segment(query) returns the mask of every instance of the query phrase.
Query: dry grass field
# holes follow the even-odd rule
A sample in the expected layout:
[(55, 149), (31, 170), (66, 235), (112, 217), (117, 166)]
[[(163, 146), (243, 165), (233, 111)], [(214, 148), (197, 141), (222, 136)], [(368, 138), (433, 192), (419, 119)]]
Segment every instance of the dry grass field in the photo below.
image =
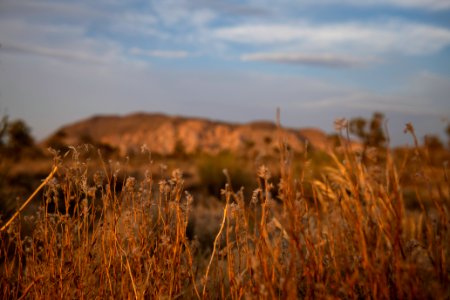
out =
[[(338, 147), (323, 156), (319, 163), (308, 153), (294, 155), (284, 143), (280, 132), (277, 161), (255, 163), (253, 170), (236, 174), (237, 164), (223, 170), (224, 185), (217, 192), (216, 198), (197, 195), (186, 190), (183, 172), (176, 165), (158, 166), (150, 156), (137, 172), (131, 173), (125, 165), (104, 159), (99, 155), (85, 156), (82, 148), (72, 148), (65, 154), (54, 153), (53, 174), (47, 178), (42, 190), (30, 201), (37, 213), (25, 215), (21, 214), (9, 224), (3, 217), (0, 248), (0, 297), (6, 299), (210, 299), (450, 299), (449, 169), (443, 159), (448, 158), (448, 149), (439, 150), (442, 160), (436, 160), (437, 154), (420, 145), (400, 151), (383, 148), (368, 148), (363, 158), (347, 146), (345, 129), (341, 128)], [(408, 125), (407, 130), (414, 141), (414, 129)], [(241, 182), (249, 182), (250, 187), (241, 188)], [(203, 168), (209, 171), (213, 166), (203, 163)]]

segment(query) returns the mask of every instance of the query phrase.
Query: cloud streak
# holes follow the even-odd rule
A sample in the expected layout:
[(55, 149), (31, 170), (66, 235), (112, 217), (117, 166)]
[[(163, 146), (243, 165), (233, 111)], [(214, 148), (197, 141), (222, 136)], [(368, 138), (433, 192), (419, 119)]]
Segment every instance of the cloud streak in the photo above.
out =
[[(324, 1), (316, 1), (320, 3), (320, 4), (331, 3), (341, 4), (345, 3), (349, 5), (360, 6), (388, 6), (392, 7), (413, 8), (417, 8), (429, 10), (445, 10), (450, 9), (450, 2), (446, 0), (343, 0), (345, 1), (337, 0), (326, 0)], [(308, 2), (312, 2), (314, 0), (307, 0)]]
[(84, 63), (89, 64), (104, 64), (110, 62), (109, 58), (104, 56), (94, 55), (87, 53), (83, 51), (70, 51), (59, 49), (50, 48), (31, 45), (15, 44), (5, 43), (7, 44), (0, 44), (0, 52), (4, 52), (12, 54), (34, 55), (41, 56), (68, 62)]
[(365, 59), (340, 55), (326, 54), (316, 54), (294, 53), (252, 53), (250, 54), (245, 54), (241, 56), (241, 61), (258, 61), (288, 64), (309, 65), (314, 66), (338, 68), (350, 68), (363, 66), (376, 60), (372, 58), (363, 58)]
[(450, 113), (450, 108), (443, 108), (437, 109), (425, 102), (428, 99), (418, 98), (409, 98), (405, 91), (401, 91), (385, 95), (378, 94), (373, 92), (369, 92), (362, 90), (354, 90), (342, 95), (332, 96), (314, 101), (303, 103), (298, 107), (301, 107), (311, 109), (320, 109), (330, 111), (334, 111), (338, 108), (352, 110), (357, 110), (369, 112), (377, 111), (403, 113), (401, 114), (416, 116), (443, 117), (446, 116)]
[(410, 55), (424, 55), (438, 52), (450, 45), (450, 29), (406, 21), (388, 20), (386, 22), (370, 23), (355, 22), (318, 25), (306, 23), (290, 24), (244, 24), (216, 29), (213, 33), (214, 37), (229, 42), (259, 46), (287, 46), (308, 51), (323, 51), (331, 49), (338, 51), (351, 50), (359, 52), (376, 53), (392, 52)]
[(189, 54), (187, 51), (179, 50), (145, 50), (138, 48), (133, 48), (130, 50), (130, 54), (140, 56), (146, 56), (159, 58), (172, 59), (178, 59), (185, 58), (189, 56)]
[[(418, 9), (431, 11), (444, 10), (450, 10), (450, 2), (446, 0), (286, 0), (282, 2), (286, 6), (290, 7), (294, 6), (298, 7), (313, 6), (319, 7), (320, 6), (334, 5), (339, 6), (345, 5), (353, 7), (391, 7), (395, 8)], [(268, 0), (253, 0), (252, 3), (265, 7), (273, 7), (273, 2)]]

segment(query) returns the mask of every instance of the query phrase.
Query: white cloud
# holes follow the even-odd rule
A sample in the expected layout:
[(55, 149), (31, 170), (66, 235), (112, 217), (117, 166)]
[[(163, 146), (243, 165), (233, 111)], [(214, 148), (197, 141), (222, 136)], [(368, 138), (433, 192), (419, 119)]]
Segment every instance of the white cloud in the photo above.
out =
[(0, 19), (0, 43), (3, 42), (8, 41), (16, 43), (28, 43), (26, 44), (48, 43), (52, 41), (60, 43), (64, 43), (73, 39), (77, 39), (82, 38), (85, 30), (82, 26), (58, 24), (58, 25), (38, 23), (38, 24), (28, 21), (24, 18), (16, 18), (10, 19)]
[(305, 108), (313, 109), (314, 108), (335, 111), (339, 108), (353, 110), (358, 109), (368, 112), (379, 111), (400, 113), (410, 115), (433, 116), (439, 117), (447, 115), (450, 113), (450, 109), (443, 108), (439, 109), (429, 105), (425, 99), (418, 97), (410, 98), (405, 90), (385, 95), (372, 92), (368, 92), (361, 89), (351, 91), (347, 94), (343, 95), (333, 96), (315, 101), (309, 102), (302, 105)]
[(234, 42), (244, 43), (269, 44), (277, 43), (281, 42), (285, 43), (294, 41), (307, 36), (308, 32), (303, 28), (286, 25), (269, 25), (263, 24), (261, 25), (236, 25), (238, 26), (220, 28), (214, 31), (214, 35), (218, 38)]
[(17, 18), (13, 19), (0, 20), (0, 45), (1, 43), (0, 52), (16, 55), (28, 55), (43, 56), (54, 59), (62, 60), (67, 62), (103, 64), (113, 62), (124, 61), (123, 53), (121, 45), (109, 39), (91, 38), (86, 36), (86, 29), (81, 26), (73, 25), (59, 25), (36, 23), (22, 19)]
[(7, 43), (5, 44), (1, 44), (0, 48), (0, 52), (5, 52), (15, 54), (29, 54), (43, 56), (57, 59), (65, 61), (69, 61), (85, 63), (92, 63), (101, 64), (109, 62), (109, 58), (107, 56), (93, 55), (89, 53), (82, 51), (70, 51), (59, 49), (55, 49), (44, 47), (34, 46), (30, 45), (12, 44)]
[(192, 9), (189, 5), (189, 1), (181, 0), (167, 0), (163, 1), (157, 1), (153, 3), (153, 8), (156, 14), (160, 20), (164, 25), (171, 26), (182, 24), (189, 27), (203, 27), (205, 26), (217, 17), (215, 12), (208, 8), (198, 8)]
[(234, 2), (226, 0), (217, 0), (213, 1), (209, 0), (191, 0), (189, 3), (191, 7), (196, 8), (206, 8), (220, 14), (231, 16), (236, 17), (234, 16), (256, 17), (267, 16), (271, 13), (268, 12), (274, 8), (273, 4), (267, 8), (261, 7), (261, 3), (249, 4), (244, 1), (238, 2)]
[(185, 58), (189, 56), (189, 54), (187, 51), (177, 50), (145, 50), (138, 48), (133, 48), (130, 50), (130, 54), (135, 55), (139, 55), (152, 57), (165, 58)]
[[(383, 5), (388, 6), (393, 6), (407, 8), (421, 8), (430, 10), (434, 10), (449, 9), (450, 7), (450, 2), (447, 0), (344, 0), (343, 2), (353, 5), (358, 6), (379, 6)], [(342, 1), (332, 0), (326, 0), (322, 2), (328, 3), (332, 2), (333, 3), (338, 3), (342, 4)]]
[[(278, 6), (292, 7), (311, 6), (336, 5), (342, 6), (343, 5), (349, 5), (359, 7), (371, 7), (382, 6), (403, 8), (412, 9), (423, 9), (433, 11), (450, 9), (450, 2), (447, 0), (281, 0), (277, 2)], [(273, 1), (265, 0), (250, 0), (251, 4), (267, 7), (273, 7)]]
[(159, 20), (158, 20), (157, 16), (147, 13), (125, 12), (124, 14), (116, 16), (112, 23), (110, 25), (110, 29), (116, 33), (120, 35), (122, 34), (134, 36), (150, 36), (162, 39), (168, 39), (169, 35), (160, 29), (158, 24)]
[(4, 15), (6, 17), (15, 16), (19, 16), (32, 18), (41, 17), (53, 17), (64, 16), (65, 20), (74, 20), (100, 18), (98, 17), (106, 16), (102, 10), (95, 10), (80, 1), (75, 2), (73, 1), (67, 2), (59, 1), (37, 0), (23, 0), (19, 1), (11, 0), (3, 0), (0, 4), (0, 15)]
[(450, 45), (450, 29), (429, 25), (402, 21), (388, 20), (384, 22), (370, 23), (341, 23), (322, 25), (304, 23), (292, 24), (270, 24), (250, 25), (246, 24), (216, 29), (212, 35), (218, 39), (238, 43), (256, 45), (267, 45), (279, 47), (284, 46), (294, 47), (299, 51), (320, 51), (374, 53), (381, 53), (390, 52), (414, 55), (431, 54), (437, 52)]
[(279, 63), (290, 64), (297, 64), (330, 67), (341, 68), (356, 67), (365, 65), (376, 60), (373, 58), (361, 58), (342, 55), (326, 54), (313, 54), (293, 52), (289, 53), (276, 53), (256, 53), (246, 54), (241, 56), (241, 61), (262, 61)]
[(193, 12), (190, 19), (192, 23), (193, 24), (200, 27), (206, 25), (212, 21), (216, 18), (216, 14), (211, 10), (207, 9), (202, 9)]

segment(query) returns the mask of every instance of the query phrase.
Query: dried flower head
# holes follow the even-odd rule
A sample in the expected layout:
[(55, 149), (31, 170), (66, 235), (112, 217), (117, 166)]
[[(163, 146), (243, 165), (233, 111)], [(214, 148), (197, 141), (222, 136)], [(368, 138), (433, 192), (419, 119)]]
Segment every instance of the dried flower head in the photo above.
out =
[(258, 198), (259, 194), (263, 191), (259, 188), (258, 188), (254, 190), (252, 194), (251, 201), (252, 204), (257, 204), (258, 202)]
[(181, 170), (177, 168), (178, 169), (173, 170), (172, 173), (172, 180), (176, 182), (178, 182), (182, 180), (182, 178), (183, 174)]
[(125, 184), (125, 190), (128, 191), (133, 191), (136, 183), (136, 179), (133, 177), (128, 177)]
[(409, 132), (412, 134), (414, 134), (414, 128), (412, 124), (410, 123), (406, 123), (405, 125), (404, 132), (405, 134)]
[(141, 153), (145, 153), (149, 152), (149, 150), (147, 144), (143, 144), (141, 147)]
[(264, 165), (263, 165), (259, 167), (258, 172), (258, 176), (266, 180), (270, 179), (271, 175), (271, 174), (268, 168)]
[(334, 126), (335, 130), (340, 131), (343, 129), (347, 128), (348, 124), (348, 122), (346, 118), (339, 118), (334, 121)]
[(185, 196), (187, 201), (187, 205), (191, 205), (194, 201), (194, 199), (192, 195), (187, 191), (185, 191)]
[(98, 171), (94, 174), (93, 179), (96, 186), (97, 187), (99, 187), (103, 185), (104, 175), (104, 173), (100, 171)]

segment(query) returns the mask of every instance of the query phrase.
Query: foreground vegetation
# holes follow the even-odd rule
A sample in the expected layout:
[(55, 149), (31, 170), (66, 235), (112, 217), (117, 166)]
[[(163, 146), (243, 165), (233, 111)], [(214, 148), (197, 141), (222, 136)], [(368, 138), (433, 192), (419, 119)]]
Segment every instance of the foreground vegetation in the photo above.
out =
[[(222, 160), (233, 165), (232, 170), (223, 169), (224, 184), (219, 192), (221, 202), (210, 199), (196, 199), (184, 189), (183, 173), (179, 169), (161, 166), (157, 175), (151, 157), (141, 175), (131, 174), (122, 166), (99, 158), (100, 164), (92, 164), (83, 158), (82, 148), (73, 148), (64, 156), (54, 153), (54, 175), (46, 181), (37, 213), (16, 219), (9, 226), (3, 218), (0, 249), (0, 289), (2, 299), (33, 298), (134, 298), (138, 299), (183, 298), (282, 299), (309, 298), (357, 298), (392, 299), (431, 298), (445, 299), (450, 297), (450, 252), (449, 213), (450, 193), (447, 165), (435, 161), (435, 155), (419, 145), (396, 154), (384, 147), (368, 147), (361, 153), (353, 152), (344, 139), (346, 124), (340, 122), (339, 148), (330, 152), (320, 165), (312, 163), (310, 154), (294, 155), (281, 141), (277, 168), (273, 163), (260, 164), (254, 172), (254, 179), (238, 179), (256, 185), (249, 193), (234, 182), (233, 174), (243, 177), (251, 176), (244, 172), (235, 173), (236, 166), (230, 158)], [(201, 171), (206, 178), (213, 178), (211, 161), (202, 159)], [(215, 232), (210, 240), (202, 238), (207, 230)], [(200, 205), (209, 207), (206, 218), (206, 214), (200, 214)], [(218, 188), (215, 177), (208, 189)], [(413, 127), (408, 125), (407, 130), (415, 140)]]

